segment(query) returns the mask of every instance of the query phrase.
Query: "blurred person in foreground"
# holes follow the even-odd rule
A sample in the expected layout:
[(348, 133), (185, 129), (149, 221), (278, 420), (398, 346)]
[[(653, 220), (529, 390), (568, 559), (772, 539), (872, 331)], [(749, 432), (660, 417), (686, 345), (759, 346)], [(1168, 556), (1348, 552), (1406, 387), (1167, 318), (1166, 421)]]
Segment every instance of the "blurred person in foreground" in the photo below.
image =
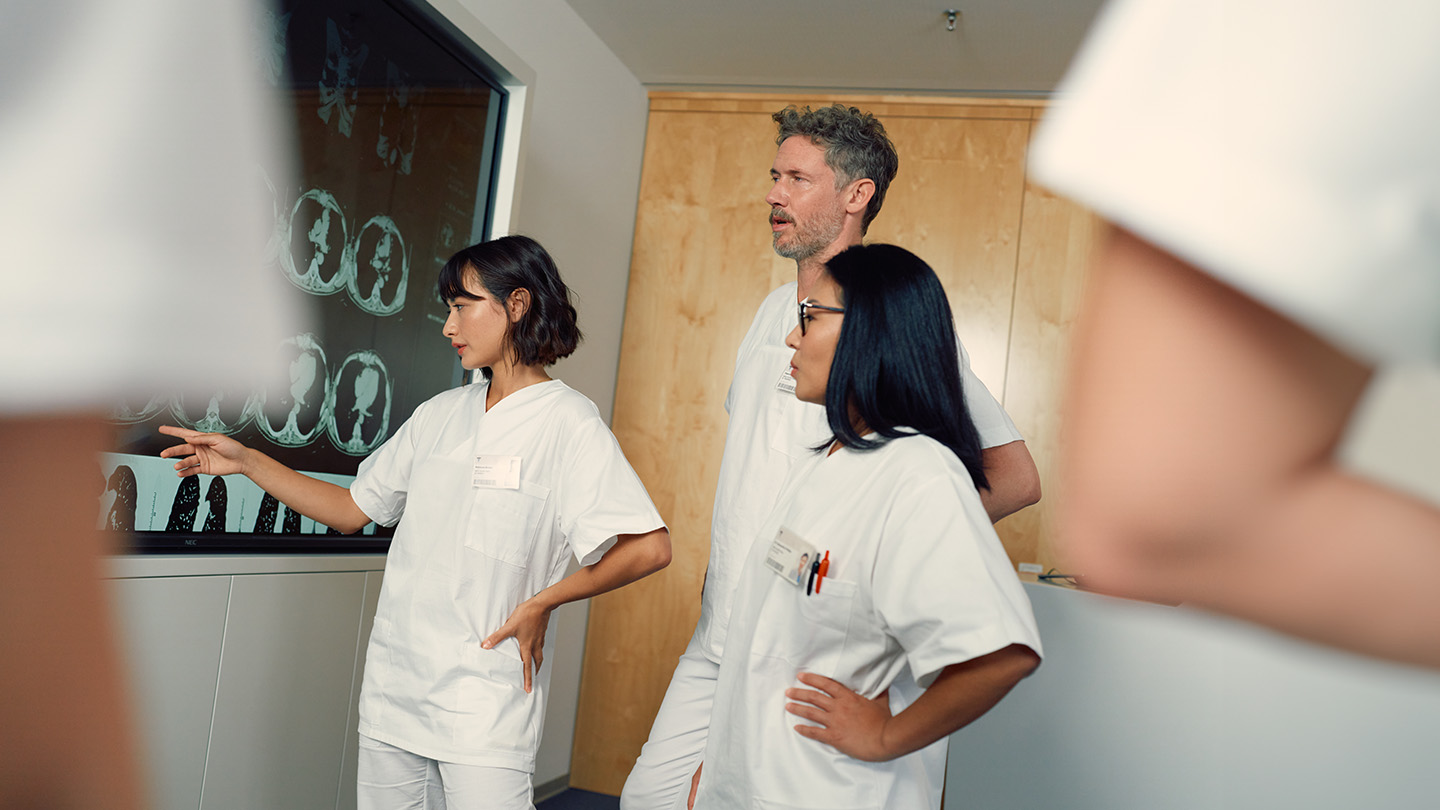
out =
[(1440, 394), (1440, 118), (1427, 103), (1440, 88), (1440, 5), (1392, 0), (1370, 5), (1361, 15), (1336, 4), (1229, 1), (1199, 5), (1135, 0), (1107, 8), (1063, 85), (1031, 154), (1035, 180), (1091, 208), (1113, 226), (1099, 253), (1077, 329), (1068, 400), (1061, 536), (1073, 567), (1098, 589), (1127, 596), (1188, 604), (1248, 619), (1312, 640), (1389, 659), (1440, 667), (1440, 607), (1432, 576), (1440, 559), (1440, 425)]
[[(2, 0), (0, 12), (0, 241), (8, 251), (0, 291), (0, 511), (6, 523), (0, 542), (0, 806), (126, 810), (145, 806), (126, 689), (104, 582), (106, 555), (118, 551), (96, 528), (97, 453), (111, 449), (112, 437), (103, 415), (125, 395), (154, 393), (179, 380), (207, 383), (249, 375), (293, 322), (294, 310), (278, 276), (262, 273), (261, 252), (269, 223), (256, 166), (281, 173), (286, 165), (269, 146), (275, 129), (266, 98), (253, 80), (249, 36), (257, 10), (248, 0), (195, 4), (164, 0), (119, 4), (81, 0), (43, 5)], [(224, 298), (232, 315), (198, 314), (201, 303)]]

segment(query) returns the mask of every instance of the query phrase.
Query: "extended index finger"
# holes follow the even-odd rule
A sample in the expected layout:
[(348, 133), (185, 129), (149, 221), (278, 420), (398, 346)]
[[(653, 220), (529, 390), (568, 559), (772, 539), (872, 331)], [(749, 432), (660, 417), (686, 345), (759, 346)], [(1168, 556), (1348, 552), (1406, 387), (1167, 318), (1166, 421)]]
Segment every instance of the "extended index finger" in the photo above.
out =
[(797, 677), (803, 683), (820, 689), (833, 697), (843, 693), (846, 689), (843, 684), (830, 678), (818, 674), (806, 672), (800, 672)]
[(157, 429), (160, 433), (187, 440), (194, 437), (202, 435), (199, 431), (171, 425), (161, 425)]
[(786, 690), (784, 694), (788, 699), (800, 701), (816, 705), (821, 705), (825, 703), (833, 702), (834, 698), (823, 692), (809, 689), (791, 688)]

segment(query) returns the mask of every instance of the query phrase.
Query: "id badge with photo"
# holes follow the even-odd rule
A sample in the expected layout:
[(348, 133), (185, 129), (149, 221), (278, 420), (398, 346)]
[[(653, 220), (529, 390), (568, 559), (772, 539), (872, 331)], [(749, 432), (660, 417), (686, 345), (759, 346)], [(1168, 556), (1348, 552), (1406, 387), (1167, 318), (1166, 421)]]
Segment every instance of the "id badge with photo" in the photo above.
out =
[(815, 547), (789, 530), (781, 527), (766, 556), (766, 566), (783, 580), (797, 587), (805, 587), (813, 564), (817, 558), (817, 551)]

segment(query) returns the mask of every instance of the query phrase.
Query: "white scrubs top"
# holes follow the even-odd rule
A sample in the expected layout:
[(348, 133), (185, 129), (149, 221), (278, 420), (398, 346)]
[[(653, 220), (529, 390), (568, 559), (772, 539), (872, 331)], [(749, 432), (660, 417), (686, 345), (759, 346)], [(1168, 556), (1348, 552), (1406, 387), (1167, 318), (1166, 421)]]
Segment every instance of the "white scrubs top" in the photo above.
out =
[(1104, 12), (1062, 85), (1031, 150), (1031, 168), (1037, 181), (1219, 278), (1363, 359), (1378, 364), (1440, 361), (1440, 118), (1426, 102), (1440, 92), (1440, 3), (1378, 0), (1356, 15), (1286, 0), (1215, 0), (1203, 3), (1132, 0), (1115, 3)]
[[(572, 553), (584, 566), (598, 561), (617, 535), (647, 533), (665, 525), (592, 402), (557, 379), (523, 388), (485, 411), (487, 384), (479, 383), (445, 392), (422, 404), (390, 440), (363, 462), (351, 491), (357, 505), (378, 524), (391, 525), (400, 520), (389, 552), (379, 604), (368, 649), (360, 705), (360, 733), (434, 760), (533, 771), (550, 671), (544, 665), (526, 695), (517, 641), (510, 638), (488, 651), (480, 643), (503, 624), (519, 603), (563, 578)], [(519, 488), (476, 486), (477, 460), (504, 468), (518, 458)], [(551, 660), (553, 636), (546, 636), (545, 659)]]
[[(739, 575), (750, 546), (760, 535), (761, 523), (775, 505), (780, 488), (795, 461), (810, 454), (810, 449), (830, 436), (823, 405), (802, 402), (795, 397), (787, 374), (793, 351), (783, 343), (797, 323), (797, 283), (788, 283), (771, 292), (762, 303), (739, 349), (733, 378), (725, 404), (729, 420), (713, 513), (709, 560), (696, 635), (702, 650), (712, 661), (721, 661)], [(995, 447), (1023, 438), (1001, 406), (972, 372), (965, 348), (958, 344), (965, 402), (979, 433), (982, 447)]]
[[(885, 763), (862, 763), (792, 730), (802, 719), (785, 712), (785, 689), (800, 685), (796, 675), (803, 670), (830, 677), (869, 698), (881, 694), (902, 675), (927, 686), (945, 666), (969, 660), (1018, 643), (1042, 651), (1028, 600), (965, 469), (951, 451), (926, 436), (895, 439), (873, 452), (840, 449), (832, 455), (812, 454), (796, 465), (746, 562), (735, 603), (726, 657), (722, 660), (696, 810), (820, 808), (921, 810), (935, 806), (936, 794), (919, 752)], [(830, 556), (829, 576), (809, 595), (765, 566), (770, 543), (782, 527)]]

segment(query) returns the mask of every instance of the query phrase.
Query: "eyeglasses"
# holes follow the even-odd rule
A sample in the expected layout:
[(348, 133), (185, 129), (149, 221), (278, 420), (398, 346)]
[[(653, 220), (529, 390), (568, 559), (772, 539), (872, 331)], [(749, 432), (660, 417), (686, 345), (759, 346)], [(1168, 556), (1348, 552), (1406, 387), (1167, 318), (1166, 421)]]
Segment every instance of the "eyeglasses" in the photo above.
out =
[(808, 297), (798, 303), (798, 318), (799, 326), (802, 336), (806, 334), (807, 330), (807, 310), (813, 309), (838, 313), (843, 313), (846, 311), (842, 308), (827, 306), (812, 302)]

